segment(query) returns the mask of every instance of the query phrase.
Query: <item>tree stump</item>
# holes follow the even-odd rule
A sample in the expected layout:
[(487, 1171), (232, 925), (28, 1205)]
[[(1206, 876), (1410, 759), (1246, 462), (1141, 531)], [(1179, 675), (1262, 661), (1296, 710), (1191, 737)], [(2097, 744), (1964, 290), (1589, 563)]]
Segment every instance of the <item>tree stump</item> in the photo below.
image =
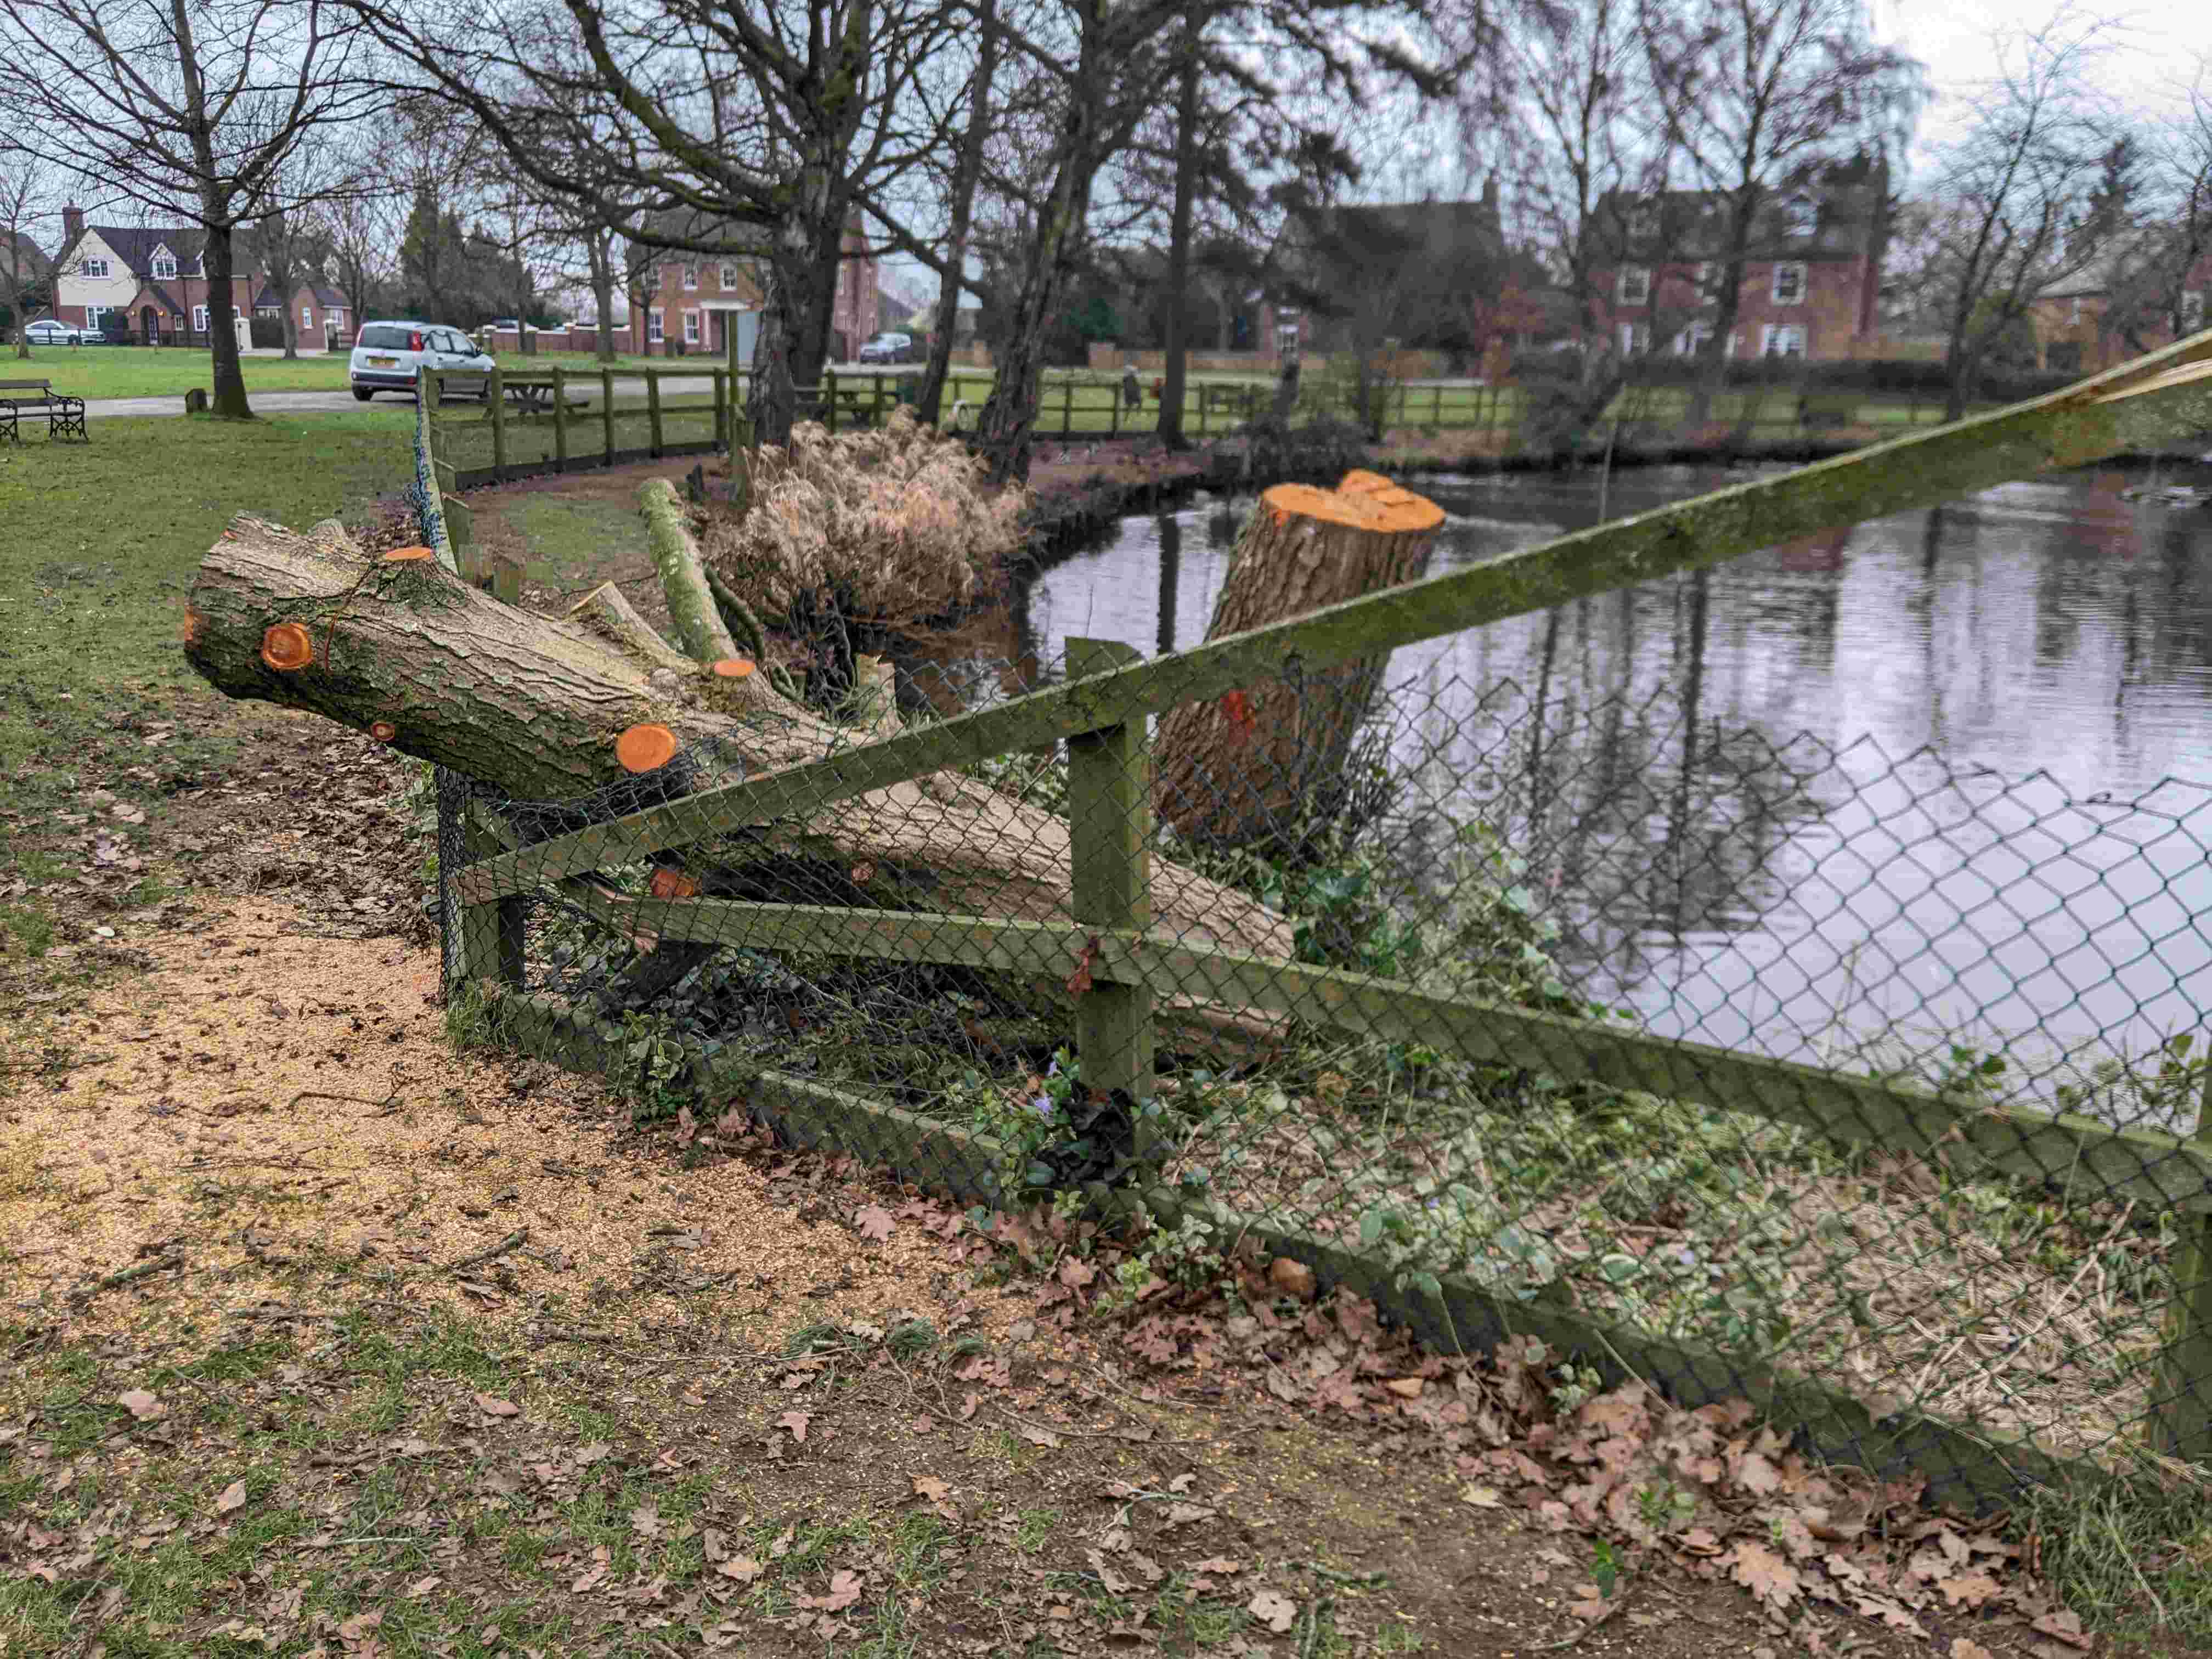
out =
[[(1343, 799), (1345, 764), (1388, 661), (1387, 653), (1308, 674), (1286, 663), (1280, 677), (1260, 680), (1209, 702), (1183, 705), (1162, 719), (1158, 736), (1155, 803), (1159, 816), (1188, 839), (1216, 845), (1265, 847), (1295, 841), (1299, 824), (1338, 811)], [(1207, 631), (1209, 641), (1290, 618), (1423, 576), (1443, 513), (1434, 503), (1373, 473), (1354, 471), (1333, 490), (1297, 484), (1277, 485), (1264, 493), (1243, 530)]]
[(190, 415), (204, 414), (207, 411), (209, 402), (209, 394), (204, 388), (191, 388), (184, 394), (185, 414)]

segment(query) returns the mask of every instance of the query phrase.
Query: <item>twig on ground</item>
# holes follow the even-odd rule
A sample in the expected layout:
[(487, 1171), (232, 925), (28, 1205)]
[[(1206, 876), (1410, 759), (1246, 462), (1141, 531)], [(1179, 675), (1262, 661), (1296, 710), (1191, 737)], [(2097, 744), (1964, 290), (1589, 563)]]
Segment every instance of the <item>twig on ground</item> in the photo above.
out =
[(1625, 1588), (1619, 1595), (1607, 1601), (1604, 1611), (1595, 1619), (1589, 1621), (1579, 1630), (1565, 1639), (1533, 1650), (1544, 1652), (1562, 1650), (1576, 1646), (1592, 1632), (1612, 1619), (1629, 1597)]
[(70, 1301), (87, 1300), (100, 1291), (142, 1279), (156, 1273), (181, 1267), (186, 1258), (179, 1251), (108, 1275), (80, 1290), (70, 1293)]
[(316, 1091), (304, 1091), (295, 1094), (287, 1104), (288, 1110), (298, 1105), (301, 1102), (310, 1099), (361, 1104), (380, 1109), (378, 1115), (390, 1115), (385, 1109), (398, 1109), (393, 1103), (398, 1100), (401, 1091), (399, 1086), (396, 1085), (382, 1100), (369, 1100), (360, 1097)]
[(513, 1231), (494, 1246), (447, 1265), (447, 1272), (458, 1272), (483, 1264), (520, 1246), (528, 1239), (527, 1228)]

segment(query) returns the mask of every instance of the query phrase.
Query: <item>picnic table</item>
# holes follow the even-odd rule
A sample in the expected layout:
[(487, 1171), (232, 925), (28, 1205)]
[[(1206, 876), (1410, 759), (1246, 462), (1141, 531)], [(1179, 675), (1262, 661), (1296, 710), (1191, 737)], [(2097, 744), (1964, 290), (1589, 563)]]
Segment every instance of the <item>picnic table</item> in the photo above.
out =
[[(550, 381), (504, 381), (504, 392), (509, 400), (527, 412), (541, 412), (550, 410), (555, 388)], [(571, 386), (564, 389), (564, 401), (570, 408), (581, 406), (589, 401), (588, 391), (580, 386)]]
[(23, 415), (46, 416), (51, 438), (75, 437), (88, 442), (83, 398), (54, 392), (48, 380), (0, 380), (0, 435), (11, 441), (21, 442), (20, 422)]

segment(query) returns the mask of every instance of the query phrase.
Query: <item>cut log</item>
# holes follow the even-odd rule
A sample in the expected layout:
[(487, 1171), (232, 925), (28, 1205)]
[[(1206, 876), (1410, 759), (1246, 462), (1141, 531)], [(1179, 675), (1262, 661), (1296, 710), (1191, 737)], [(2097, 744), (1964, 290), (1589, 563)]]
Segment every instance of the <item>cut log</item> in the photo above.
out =
[[(763, 674), (726, 677), (673, 651), (609, 587), (589, 597), (567, 621), (555, 621), (495, 601), (430, 563), (371, 561), (343, 537), (310, 538), (271, 524), (241, 518), (208, 553), (188, 594), (185, 655), (198, 672), (226, 695), (311, 710), (362, 731), (389, 726), (392, 746), (489, 783), (520, 801), (568, 805), (512, 811), (525, 836), (543, 836), (678, 793), (741, 780), (853, 747), (854, 732), (779, 696)], [(714, 893), (759, 899), (846, 903), (1041, 920), (1069, 920), (1069, 830), (1066, 822), (948, 770), (683, 850), (682, 863)], [(1243, 951), (1286, 956), (1291, 942), (1286, 921), (1244, 894), (1168, 862), (1152, 874), (1158, 927)], [(664, 726), (676, 741), (675, 759), (649, 773), (628, 775), (616, 755), (621, 734), (643, 724)], [(267, 630), (287, 623), (303, 628), (316, 646), (313, 661), (288, 672), (272, 668), (260, 655)]]
[[(1162, 718), (1158, 736), (1155, 803), (1160, 817), (1192, 841), (1231, 846), (1263, 846), (1281, 841), (1310, 816), (1334, 811), (1355, 737), (1387, 665), (1387, 653), (1330, 669), (1260, 680), (1212, 702), (1182, 706)], [(1434, 503), (1370, 472), (1352, 471), (1332, 490), (1288, 483), (1269, 489), (1255, 507), (1236, 547), (1208, 631), (1208, 640), (1275, 623), (1423, 576), (1443, 513)]]

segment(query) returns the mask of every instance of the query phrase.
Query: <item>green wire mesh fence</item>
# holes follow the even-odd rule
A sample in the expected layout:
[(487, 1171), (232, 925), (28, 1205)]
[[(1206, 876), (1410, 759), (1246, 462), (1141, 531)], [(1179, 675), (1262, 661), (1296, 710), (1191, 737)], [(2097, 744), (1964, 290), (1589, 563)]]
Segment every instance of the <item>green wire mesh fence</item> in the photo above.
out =
[[(1270, 634), (1141, 664), (1126, 646), (1072, 641), (1061, 684), (1034, 689), (988, 660), (845, 679), (582, 798), (522, 802), (441, 774), (440, 861), (451, 994), (507, 1044), (608, 1075), (647, 1113), (763, 1124), (790, 1142), (838, 1147), (978, 1206), (1084, 1205), (1151, 1229), (1128, 1297), (1135, 1349), (1172, 1361), (1176, 1321), (1144, 1310), (1154, 1286), (1232, 1247), (1297, 1257), (1446, 1345), (1534, 1334), (1606, 1380), (1638, 1375), (1687, 1404), (1741, 1395), (1798, 1425), (1816, 1450), (1887, 1473), (1918, 1467), (1939, 1492), (1985, 1497), (2067, 1470), (2212, 1454), (2212, 1302), (2202, 1267), (2212, 1158), (2192, 1140), (2208, 1069), (2197, 1029), (2208, 969), (2189, 884), (2212, 841), (2212, 805), (2179, 784), (2129, 803), (2069, 801), (2051, 783), (1716, 726), (1675, 702), (1388, 675), (1392, 645), (1445, 635), (1498, 600), (1451, 598), (1521, 579), (1465, 572)], [(1784, 489), (1722, 534), (1747, 548), (1792, 532)], [(1589, 533), (1593, 546), (1670, 544), (1663, 514)], [(1606, 586), (1602, 556), (1572, 580)]]

